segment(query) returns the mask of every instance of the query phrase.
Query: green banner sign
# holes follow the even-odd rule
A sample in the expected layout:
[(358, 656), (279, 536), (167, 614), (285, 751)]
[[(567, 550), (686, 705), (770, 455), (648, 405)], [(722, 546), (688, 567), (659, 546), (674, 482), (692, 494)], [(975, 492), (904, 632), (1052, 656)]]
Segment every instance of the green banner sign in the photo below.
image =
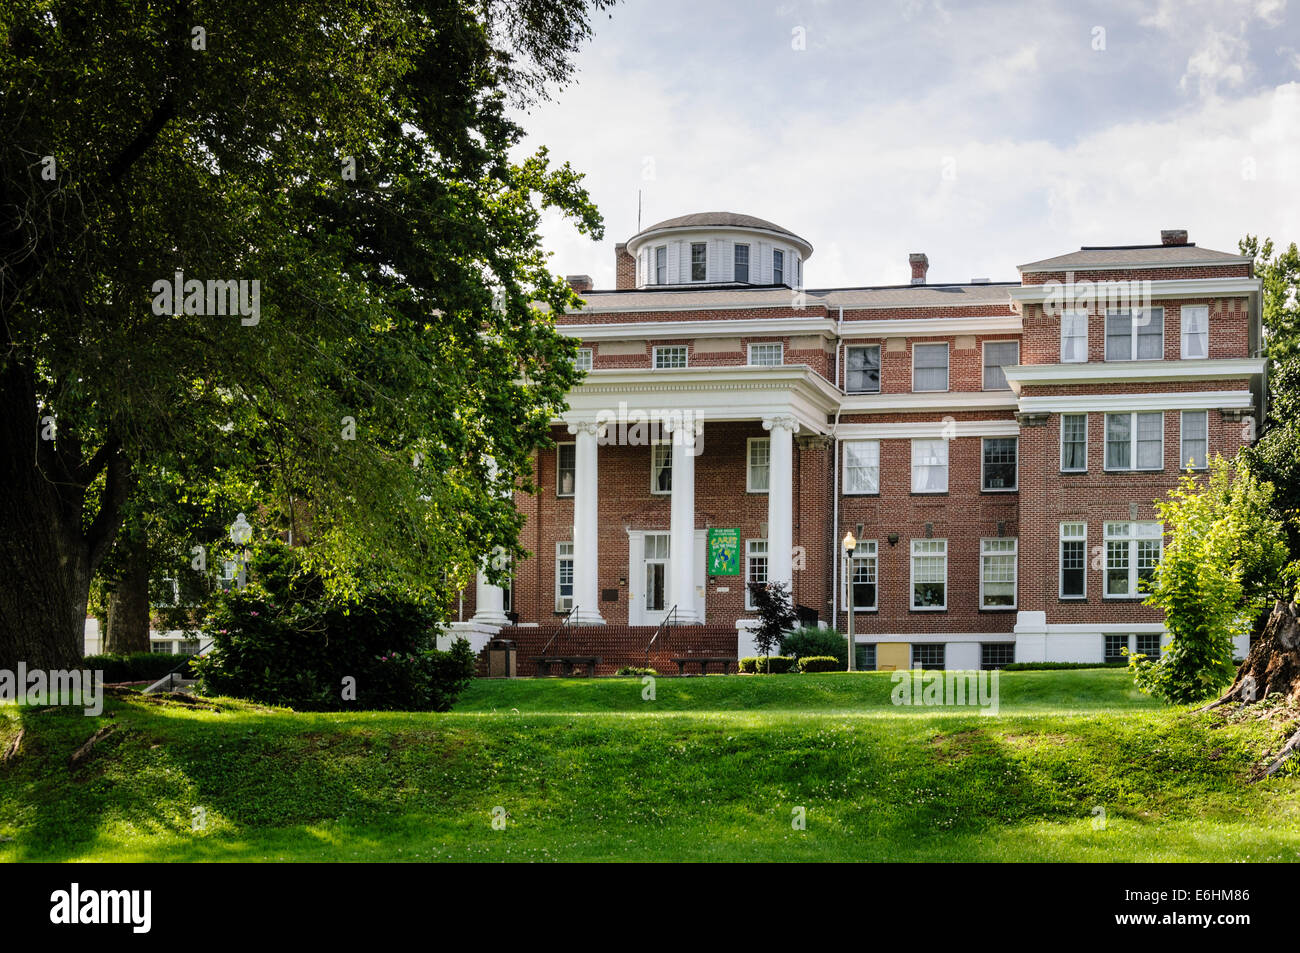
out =
[(732, 576), (740, 574), (740, 529), (716, 529), (710, 528), (707, 535), (708, 574), (716, 576)]

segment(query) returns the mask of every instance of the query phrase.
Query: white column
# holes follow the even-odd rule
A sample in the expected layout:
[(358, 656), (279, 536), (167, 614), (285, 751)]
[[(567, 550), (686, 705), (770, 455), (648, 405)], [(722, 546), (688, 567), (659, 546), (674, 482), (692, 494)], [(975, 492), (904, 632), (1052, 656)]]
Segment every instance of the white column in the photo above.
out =
[(676, 422), (672, 434), (672, 476), (670, 522), (670, 563), (671, 567), (670, 604), (676, 604), (675, 621), (685, 624), (694, 624), (701, 621), (696, 610), (695, 585), (695, 472), (696, 436), (694, 421), (684, 423)]
[(503, 626), (510, 623), (504, 611), (504, 590), (500, 587), (489, 583), (486, 574), (479, 570), (476, 580), (476, 589), (475, 612), (471, 620), (472, 622), (496, 626)]
[(791, 415), (778, 415), (763, 419), (763, 427), (770, 432), (768, 507), (768, 583), (784, 582), (789, 586), (793, 603), (792, 568), (793, 534), (792, 526), (793, 516), (793, 436), (800, 424)]
[(569, 422), (567, 430), (575, 436), (574, 526), (573, 532), (574, 554), (574, 604), (577, 608), (572, 617), (574, 623), (600, 625), (606, 623), (599, 611), (598, 560), (598, 494), (597, 435), (599, 427), (594, 421)]

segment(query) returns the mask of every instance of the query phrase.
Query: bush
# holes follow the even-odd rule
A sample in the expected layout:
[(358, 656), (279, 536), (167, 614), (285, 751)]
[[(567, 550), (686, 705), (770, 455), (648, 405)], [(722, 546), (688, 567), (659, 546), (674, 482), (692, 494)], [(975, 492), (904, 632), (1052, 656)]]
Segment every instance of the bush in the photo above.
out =
[[(185, 662), (194, 660), (195, 656), (155, 653), (135, 653), (131, 654), (105, 654), (84, 657), (84, 667), (93, 671), (102, 671), (104, 683), (156, 681)], [(177, 674), (185, 679), (194, 677), (191, 667), (184, 667)]]
[(806, 673), (840, 671), (846, 670), (846, 664), (834, 656), (805, 656), (798, 659), (798, 668), (801, 673)]
[(747, 657), (739, 660), (739, 672), (754, 674), (763, 673), (778, 674), (790, 672), (794, 668), (796, 660), (788, 656), (773, 656), (769, 657)]
[(638, 677), (653, 676), (657, 677), (659, 674), (653, 667), (647, 667), (625, 666), (616, 670), (615, 677)]
[(845, 635), (834, 630), (814, 627), (804, 627), (786, 633), (781, 642), (781, 654), (792, 656), (798, 659), (808, 656), (831, 656), (839, 661), (839, 670), (847, 670), (847, 639)]
[(319, 576), (302, 568), (294, 551), (275, 544), (257, 553), (249, 569), (250, 583), (243, 589), (222, 593), (204, 626), (214, 643), (211, 654), (195, 662), (202, 693), (227, 695), (304, 710), (448, 710), (475, 674), (475, 657), (464, 640), (457, 640), (450, 652), (436, 651), (434, 640), (438, 623), (436, 610), (394, 591), (376, 591), (349, 598), (328, 594)]

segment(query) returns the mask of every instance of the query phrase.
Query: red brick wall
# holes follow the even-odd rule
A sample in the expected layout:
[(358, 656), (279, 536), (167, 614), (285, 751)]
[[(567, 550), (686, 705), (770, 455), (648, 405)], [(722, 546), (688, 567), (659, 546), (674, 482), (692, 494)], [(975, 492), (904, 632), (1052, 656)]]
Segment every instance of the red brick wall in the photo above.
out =
[[(1181, 308), (1185, 305), (1208, 305), (1210, 318), (1210, 359), (1244, 358), (1250, 356), (1249, 335), (1250, 318), (1245, 297), (1172, 300), (1157, 302), (1164, 310), (1164, 360), (1179, 360), (1181, 344)], [(1059, 315), (1045, 313), (1042, 305), (1026, 305), (1022, 319), (1023, 331), (1021, 364), (1054, 364), (1060, 362), (1061, 335)], [(1088, 362), (1103, 362), (1105, 358), (1105, 315), (1100, 311), (1089, 314), (1088, 331)]]
[[(561, 631), (561, 625), (550, 623), (536, 627), (510, 626), (502, 628), (499, 638), (515, 641), (517, 676), (537, 675), (537, 665), (532, 659), (545, 656), (598, 656), (601, 660), (596, 667), (596, 675), (612, 675), (623, 666), (643, 667), (647, 665), (647, 647), (657, 631), (655, 626), (616, 626), (570, 627)], [(737, 651), (737, 632), (733, 625), (666, 627), (655, 640), (648, 657), (648, 665), (662, 675), (676, 675), (679, 667), (671, 660), (676, 657), (706, 656), (735, 658)], [(478, 675), (487, 676), (487, 649), (478, 658)], [(687, 667), (687, 674), (699, 673), (697, 662)], [(714, 673), (722, 671), (720, 663), (713, 663), (708, 670)], [(559, 666), (553, 666), (552, 674), (560, 674)]]

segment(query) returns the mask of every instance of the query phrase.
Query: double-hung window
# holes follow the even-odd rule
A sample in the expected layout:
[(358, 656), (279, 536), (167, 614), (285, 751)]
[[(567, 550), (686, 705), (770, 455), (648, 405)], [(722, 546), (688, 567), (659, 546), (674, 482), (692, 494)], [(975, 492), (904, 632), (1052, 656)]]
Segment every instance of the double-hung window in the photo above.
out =
[(1065, 472), (1087, 472), (1087, 414), (1063, 414), (1060, 419), (1061, 429), (1060, 471)]
[(779, 342), (765, 343), (749, 344), (748, 349), (748, 363), (753, 366), (781, 366), (783, 362), (783, 344)]
[(1105, 357), (1107, 361), (1158, 360), (1163, 359), (1163, 308), (1109, 310), (1106, 314), (1106, 324)]
[(1208, 305), (1184, 305), (1181, 309), (1180, 336), (1180, 355), (1182, 359), (1208, 359)]
[(556, 547), (556, 590), (555, 611), (564, 612), (573, 608), (574, 577), (574, 544), (570, 542), (557, 542)]
[(556, 494), (560, 497), (570, 497), (574, 495), (574, 489), (576, 478), (576, 446), (573, 442), (557, 444), (557, 483)]
[(735, 243), (734, 248), (734, 281), (748, 283), (749, 279), (749, 252), (750, 248), (749, 244)]
[(912, 466), (912, 493), (940, 493), (948, 491), (948, 441), (941, 439), (915, 439), (911, 440)]
[(1083, 522), (1062, 522), (1059, 528), (1059, 596), (1063, 599), (1086, 599), (1087, 534), (1087, 525)]
[(859, 542), (852, 559), (851, 589), (852, 605), (854, 611), (865, 611), (874, 610), (877, 606), (877, 540), (864, 540)]
[(1018, 465), (1018, 437), (1001, 437), (997, 438), (982, 438), (982, 490), (993, 492), (1007, 492), (1016, 490), (1018, 485), (1017, 475)]
[(1179, 468), (1191, 470), (1205, 469), (1208, 465), (1208, 411), (1181, 411), (1180, 426), (1180, 451)]
[(946, 610), (947, 555), (947, 539), (916, 539), (911, 542), (911, 608), (915, 610)]
[(1151, 580), (1162, 553), (1162, 528), (1159, 522), (1107, 522), (1105, 526), (1105, 598), (1137, 598), (1143, 593), (1145, 584)]
[(983, 346), (983, 390), (1003, 390), (1010, 389), (1005, 373), (1005, 367), (1019, 365), (1019, 341), (1001, 341), (997, 342), (985, 342)]
[(684, 345), (658, 346), (653, 349), (653, 361), (655, 369), (679, 369), (688, 367), (688, 348)]
[(1060, 358), (1062, 363), (1086, 362), (1088, 358), (1088, 314), (1083, 311), (1069, 311), (1062, 314), (1061, 335), (1061, 353)]
[(768, 578), (768, 541), (764, 539), (752, 539), (746, 541), (746, 582), (745, 607), (752, 612), (755, 608), (749, 586), (755, 583), (766, 585)]
[(651, 444), (651, 494), (670, 494), (672, 489), (672, 442), (667, 442)]
[(691, 261), (691, 278), (693, 282), (705, 281), (707, 276), (707, 243), (692, 243), (690, 247)]
[(575, 361), (575, 368), (580, 371), (588, 371), (592, 370), (593, 364), (593, 348), (580, 348), (576, 350)]
[(1113, 471), (1140, 470), (1163, 470), (1163, 412), (1147, 413), (1127, 413), (1105, 414), (1105, 469)]
[(868, 494), (878, 494), (880, 490), (880, 443), (876, 440), (863, 440), (859, 441), (844, 441), (844, 471), (843, 478), (845, 495)]
[(864, 346), (851, 346), (846, 349), (846, 393), (878, 393), (880, 389), (880, 345), (866, 345)]
[(770, 476), (770, 438), (750, 438), (747, 442), (747, 492), (768, 493)]
[(913, 345), (913, 392), (937, 392), (949, 390), (949, 356), (947, 343), (931, 343)]
[(1016, 607), (1017, 579), (1017, 539), (998, 538), (981, 540), (980, 607), (984, 609), (1011, 609)]
[(773, 250), (773, 283), (779, 285), (784, 283), (784, 253), (780, 250)]
[(664, 285), (668, 283), (668, 269), (667, 246), (657, 246), (654, 251), (655, 259), (655, 283), (659, 285)]

